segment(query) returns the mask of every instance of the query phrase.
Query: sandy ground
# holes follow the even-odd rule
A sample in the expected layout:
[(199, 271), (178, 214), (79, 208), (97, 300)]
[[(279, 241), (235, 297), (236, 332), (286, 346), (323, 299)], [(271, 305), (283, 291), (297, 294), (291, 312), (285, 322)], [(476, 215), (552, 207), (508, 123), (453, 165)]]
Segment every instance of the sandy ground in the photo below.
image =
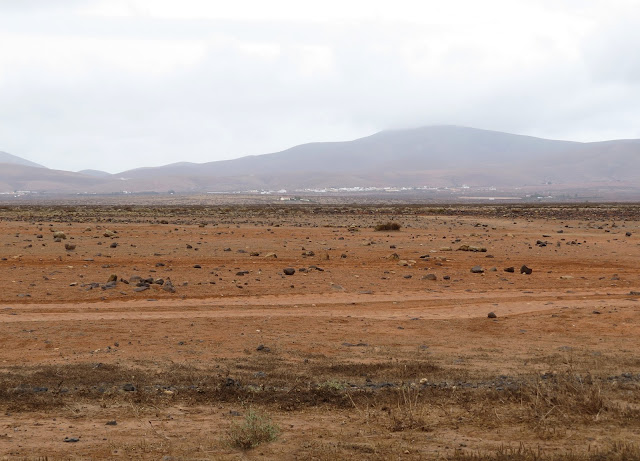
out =
[[(225, 222), (199, 223), (159, 215), (157, 222), (105, 220), (99, 210), (80, 219), (6, 211), (0, 223), (0, 329), (0, 361), (7, 383), (1, 389), (0, 454), (9, 459), (189, 459), (334, 459), (347, 457), (378, 459), (418, 459), (446, 457), (458, 450), (494, 450), (496, 446), (522, 443), (555, 451), (605, 447), (615, 441), (640, 441), (640, 425), (610, 419), (558, 425), (541, 431), (527, 424), (500, 423), (500, 407), (490, 417), (491, 423), (430, 403), (427, 429), (387, 430), (379, 406), (354, 400), (352, 405), (313, 404), (289, 410), (276, 403), (255, 402), (256, 408), (269, 413), (282, 432), (277, 440), (245, 452), (224, 442), (229, 427), (254, 405), (250, 399), (201, 402), (179, 399), (180, 391), (168, 391), (160, 401), (137, 400), (118, 388), (122, 382), (105, 383), (117, 390), (98, 397), (79, 394), (56, 405), (46, 403), (54, 388), (38, 393), (38, 405), (15, 404), (15, 382), (28, 389), (39, 384), (28, 377), (41, 367), (57, 367), (62, 388), (67, 366), (109, 364), (131, 372), (130, 382), (136, 385), (136, 369), (154, 373), (174, 366), (189, 367), (223, 379), (240, 377), (254, 386), (271, 371), (291, 374), (290, 393), (304, 379), (320, 381), (318, 369), (338, 364), (427, 362), (477, 380), (482, 376), (532, 376), (569, 369), (604, 377), (640, 374), (639, 345), (640, 293), (640, 224), (636, 218), (602, 219), (585, 214), (568, 218), (561, 212), (544, 216), (451, 216), (412, 212), (394, 216), (403, 226), (399, 232), (375, 232), (371, 226), (386, 219), (353, 208), (350, 212), (281, 218), (277, 211), (258, 217), (231, 212)], [(325, 381), (343, 390), (363, 386), (367, 377), (336, 374)], [(389, 378), (396, 385), (440, 380), (424, 371)], [(174, 293), (157, 284), (137, 293), (135, 277), (172, 280)], [(54, 243), (53, 231), (63, 231), (67, 238)], [(479, 252), (457, 250), (464, 245), (487, 249)], [(118, 277), (114, 287), (104, 287), (112, 273)], [(523, 264), (534, 270), (530, 275), (519, 273)], [(295, 275), (283, 275), (286, 267), (296, 268)], [(482, 266), (483, 273), (471, 273), (473, 266)], [(65, 437), (78, 437), (78, 442), (64, 442)], [(624, 404), (635, 405), (635, 396)]]

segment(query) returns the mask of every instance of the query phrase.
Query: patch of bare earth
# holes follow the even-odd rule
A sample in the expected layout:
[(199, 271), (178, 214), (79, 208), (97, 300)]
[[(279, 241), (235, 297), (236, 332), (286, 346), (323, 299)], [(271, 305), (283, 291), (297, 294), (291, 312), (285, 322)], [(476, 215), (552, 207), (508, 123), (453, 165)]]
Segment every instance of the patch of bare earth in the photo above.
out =
[[(583, 207), (264, 206), (204, 207), (4, 207), (0, 208), (0, 459), (342, 459), (486, 459), (557, 460), (640, 459), (640, 211), (636, 205)], [(374, 231), (376, 224), (398, 222), (400, 230)], [(524, 264), (532, 273), (520, 273)]]

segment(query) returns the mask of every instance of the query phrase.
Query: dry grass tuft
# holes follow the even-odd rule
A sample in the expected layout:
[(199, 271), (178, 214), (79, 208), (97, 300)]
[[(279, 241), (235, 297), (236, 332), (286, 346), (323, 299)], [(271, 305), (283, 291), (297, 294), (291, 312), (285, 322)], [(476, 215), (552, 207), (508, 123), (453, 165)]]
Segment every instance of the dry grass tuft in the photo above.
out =
[(275, 441), (280, 433), (279, 427), (273, 423), (271, 419), (268, 415), (249, 409), (245, 415), (243, 423), (233, 423), (227, 433), (227, 437), (228, 441), (231, 446), (245, 450), (252, 449), (263, 443)]
[(374, 231), (399, 231), (401, 227), (400, 223), (388, 221), (390, 222), (377, 224), (374, 229), (376, 230)]

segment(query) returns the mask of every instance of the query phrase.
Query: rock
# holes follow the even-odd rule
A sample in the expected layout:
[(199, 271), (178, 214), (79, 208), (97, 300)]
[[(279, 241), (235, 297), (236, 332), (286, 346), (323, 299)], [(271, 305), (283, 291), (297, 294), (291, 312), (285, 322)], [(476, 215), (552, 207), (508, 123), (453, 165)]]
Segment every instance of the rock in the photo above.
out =
[(462, 251), (479, 252), (486, 252), (487, 250), (486, 248), (482, 247), (473, 246), (467, 245), (463, 245), (458, 248), (458, 251)]
[(201, 265), (197, 264), (196, 264), (192, 266), (194, 267), (192, 268), (201, 269)]
[(110, 420), (112, 421), (108, 421), (107, 420), (106, 425), (111, 426), (115, 426), (117, 425), (117, 421), (115, 420)]
[(628, 237), (631, 237), (632, 235), (632, 233), (628, 231), (624, 234)]
[(484, 273), (484, 269), (480, 266), (473, 266), (470, 271), (473, 273)]
[(142, 292), (148, 290), (149, 290), (150, 287), (147, 285), (142, 285), (144, 286), (140, 286), (133, 289), (134, 292)]
[(429, 280), (433, 281), (437, 280), (437, 276), (434, 274), (428, 274), (426, 275), (425, 275), (420, 279), (425, 280)]
[(117, 242), (114, 242), (110, 244), (110, 248), (117, 248), (118, 244)]
[(172, 293), (175, 293), (176, 290), (175, 289), (171, 281), (172, 280), (167, 280), (164, 284), (162, 289), (165, 291)]
[(112, 282), (117, 282), (118, 278), (119, 277), (115, 274), (113, 274), (108, 278), (107, 283)]
[(513, 273), (515, 272), (515, 268), (513, 267), (508, 267), (504, 269), (504, 272)]
[(275, 253), (271, 252), (266, 254), (265, 253), (264, 258), (270, 258), (277, 259), (277, 255)]
[(57, 231), (53, 233), (53, 238), (56, 239), (67, 239), (67, 237), (65, 233), (60, 231)]
[(130, 383), (128, 383), (122, 386), (122, 390), (129, 392), (137, 391), (134, 385)]
[(76, 249), (76, 244), (66, 243), (65, 244), (65, 248), (67, 251), (71, 251)]
[(258, 351), (266, 352), (270, 352), (270, 348), (261, 344), (255, 349)]
[(290, 267), (283, 269), (283, 273), (286, 275), (290, 276), (295, 274), (295, 269)]
[(393, 253), (387, 256), (386, 255), (386, 259), (393, 260), (399, 260), (400, 258), (398, 254), (397, 253)]
[(520, 269), (520, 273), (523, 274), (530, 275), (533, 271), (530, 267), (529, 269), (526, 265), (523, 265)]
[(79, 442), (80, 439), (77, 437), (65, 437), (63, 441), (63, 442), (70, 443), (74, 443)]
[(630, 293), (629, 294), (633, 296), (640, 296), (640, 291), (630, 291)]
[(488, 314), (488, 318), (494, 319), (498, 317), (497, 316), (494, 312), (489, 312)]
[(594, 314), (600, 315), (601, 313), (600, 311), (596, 310), (594, 310), (593, 313)]

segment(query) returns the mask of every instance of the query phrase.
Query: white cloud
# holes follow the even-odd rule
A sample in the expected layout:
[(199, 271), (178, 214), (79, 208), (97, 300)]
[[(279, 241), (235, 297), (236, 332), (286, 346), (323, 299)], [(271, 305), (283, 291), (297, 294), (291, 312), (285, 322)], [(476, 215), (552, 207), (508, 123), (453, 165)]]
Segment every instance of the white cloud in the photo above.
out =
[(57, 1), (0, 2), (0, 149), (58, 168), (101, 168), (109, 171), (188, 160), (200, 162), (279, 150), (304, 142), (355, 138), (381, 129), (436, 124), (457, 124), (559, 138), (594, 140), (615, 137), (640, 137), (639, 94), (640, 69), (632, 51), (640, 45), (634, 1), (450, 1), (349, 1), (301, 2), (288, 0), (221, 2), (198, 0), (161, 0)]

